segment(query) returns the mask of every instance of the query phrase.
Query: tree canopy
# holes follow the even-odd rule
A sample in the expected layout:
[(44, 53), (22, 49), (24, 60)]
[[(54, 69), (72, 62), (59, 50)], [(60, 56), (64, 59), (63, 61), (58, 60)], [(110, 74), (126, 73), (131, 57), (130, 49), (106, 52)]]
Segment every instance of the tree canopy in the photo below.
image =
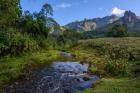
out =
[(114, 37), (122, 37), (127, 36), (127, 26), (124, 24), (115, 24), (117, 25), (113, 25), (108, 31), (107, 36)]
[(16, 20), (18, 20), (19, 16), (20, 18), (21, 13), (20, 0), (0, 0), (0, 25), (1, 27), (6, 26), (10, 26), (15, 24)]

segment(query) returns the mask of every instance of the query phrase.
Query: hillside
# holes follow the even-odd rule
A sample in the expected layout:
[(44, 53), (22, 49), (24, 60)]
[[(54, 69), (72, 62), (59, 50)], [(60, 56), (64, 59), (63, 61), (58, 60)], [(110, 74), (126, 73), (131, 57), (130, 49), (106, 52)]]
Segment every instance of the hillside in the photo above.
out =
[(96, 30), (96, 29), (107, 25), (108, 24), (112, 23), (117, 20), (119, 19), (119, 17), (114, 15), (110, 15), (112, 16), (108, 16), (101, 18), (87, 19), (86, 19), (82, 21), (73, 22), (66, 25), (64, 26), (67, 28), (76, 29), (78, 31), (83, 31), (81, 32), (85, 31), (89, 31)]
[[(130, 11), (126, 11), (124, 15), (125, 16), (119, 17), (114, 15), (110, 16), (107, 16), (102, 18), (86, 19), (82, 21), (74, 22), (70, 23), (64, 26), (67, 28), (75, 29), (76, 30), (81, 32), (88, 31), (100, 31), (101, 29), (109, 29), (109, 26), (112, 25), (119, 23), (124, 24), (128, 25), (127, 26), (128, 32), (140, 32), (139, 28), (140, 30), (139, 24), (140, 26), (140, 17), (136, 16), (136, 14)], [(103, 30), (105, 31), (107, 30)]]

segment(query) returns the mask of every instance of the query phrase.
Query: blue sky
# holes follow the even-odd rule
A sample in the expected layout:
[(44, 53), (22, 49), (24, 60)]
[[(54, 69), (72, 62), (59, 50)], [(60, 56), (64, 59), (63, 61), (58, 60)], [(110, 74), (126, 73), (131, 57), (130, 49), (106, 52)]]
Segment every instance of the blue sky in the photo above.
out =
[(88, 18), (103, 17), (108, 15), (115, 14), (119, 16), (121, 16), (124, 12), (126, 10), (130, 10), (134, 12), (139, 16), (140, 16), (140, 0), (21, 0), (21, 5), (23, 10), (28, 10), (32, 12), (40, 10), (43, 4), (47, 3), (51, 4), (54, 9), (54, 13), (53, 17), (59, 24), (64, 25), (70, 22), (78, 20), (83, 20), (84, 18)]

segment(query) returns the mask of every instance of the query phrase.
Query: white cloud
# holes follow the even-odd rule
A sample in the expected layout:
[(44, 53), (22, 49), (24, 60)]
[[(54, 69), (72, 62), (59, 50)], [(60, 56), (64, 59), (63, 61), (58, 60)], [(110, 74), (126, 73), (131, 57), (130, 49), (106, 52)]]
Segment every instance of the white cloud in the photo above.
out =
[(112, 10), (111, 14), (119, 16), (122, 16), (124, 14), (125, 10), (117, 8), (118, 7), (114, 7)]
[(68, 8), (72, 6), (72, 4), (68, 3), (64, 3), (64, 2), (60, 4), (55, 6), (54, 9), (55, 10), (59, 9), (63, 9)]

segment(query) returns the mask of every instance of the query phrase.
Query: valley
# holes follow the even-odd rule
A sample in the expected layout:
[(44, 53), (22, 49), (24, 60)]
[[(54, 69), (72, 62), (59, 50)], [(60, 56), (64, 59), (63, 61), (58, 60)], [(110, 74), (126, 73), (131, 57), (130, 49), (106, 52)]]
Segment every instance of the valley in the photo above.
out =
[[(90, 82), (89, 89), (85, 89), (82, 93), (110, 93), (112, 92), (117, 93), (118, 90), (121, 93), (123, 93), (124, 89), (119, 87), (125, 87), (127, 84), (126, 92), (128, 89), (130, 90), (126, 93), (137, 93), (140, 91), (139, 88), (139, 72), (134, 73), (139, 68), (139, 64), (140, 55), (139, 45), (140, 38), (130, 37), (128, 37), (124, 38), (102, 38), (86, 40), (82, 40), (75, 46), (68, 50), (71, 54), (64, 52), (59, 52), (58, 50), (54, 51), (55, 50), (49, 51), (43, 50), (39, 52), (35, 52), (34, 57), (33, 54), (29, 54), (33, 56), (29, 57), (29, 55), (27, 61), (28, 62), (32, 61), (32, 63), (27, 63), (27, 65), (23, 61), (22, 67), (25, 64), (25, 68), (21, 70), (20, 74), (16, 73), (18, 76), (23, 73), (23, 74), (27, 77), (25, 77), (23, 82), (21, 81), (23, 77), (21, 78), (13, 84), (9, 86), (5, 85), (5, 88), (3, 87), (5, 91), (8, 91), (5, 93), (10, 93), (17, 92), (24, 93), (30, 91), (30, 93), (49, 93), (49, 87), (47, 87), (48, 82), (46, 77), (49, 75), (53, 77), (59, 75), (61, 75), (60, 72), (61, 72), (66, 73), (63, 78), (67, 77), (66, 81), (63, 81), (64, 79), (61, 80), (64, 82), (69, 82), (69, 88), (64, 90), (69, 92), (69, 93), (73, 92), (69, 90), (72, 83), (74, 84), (74, 82), (79, 72), (79, 76), (82, 71), (83, 68), (83, 70), (86, 76), (86, 73), (88, 68), (88, 72), (92, 77), (89, 78), (95, 78), (94, 80), (99, 80), (94, 83), (93, 83), (92, 79)], [(43, 89), (41, 88), (38, 92), (35, 87), (30, 88), (34, 86), (31, 85), (40, 86), (39, 84), (35, 85), (37, 80), (41, 80), (44, 79), (41, 84), (43, 83)], [(82, 65), (81, 66), (77, 63), (75, 63), (76, 60), (80, 62), (82, 64), (88, 64), (89, 66), (90, 67), (80, 68)], [(50, 69), (50, 65), (54, 63), (52, 62), (56, 62), (54, 66), (57, 70), (55, 71)], [(64, 88), (60, 87), (55, 91), (58, 91), (58, 93), (66, 93), (60, 89)], [(82, 82), (85, 83), (82, 80), (77, 91), (79, 93), (78, 90), (82, 88)], [(130, 53), (133, 55), (134, 59), (130, 60), (131, 55), (129, 55)], [(28, 65), (30, 69), (29, 68), (25, 73), (21, 72), (27, 69)], [(11, 76), (9, 77), (8, 75), (9, 80), (16, 77)], [(17, 69), (15, 71), (19, 70), (13, 65), (12, 69)], [(74, 76), (75, 78), (69, 80), (68, 78), (71, 78), (71, 76)], [(17, 58), (12, 61), (19, 62)], [(14, 70), (11, 74), (12, 75), (15, 73)], [(0, 77), (2, 82), (2, 79), (4, 75)], [(97, 77), (96, 76), (100, 77), (100, 79), (96, 78)], [(130, 82), (132, 85), (128, 86)], [(48, 81), (54, 81), (55, 79), (51, 80)], [(24, 57), (23, 55), (24, 60), (27, 56)], [(6, 71), (6, 68), (2, 70)], [(133, 87), (137, 85), (137, 88)], [(56, 82), (52, 83), (55, 85)], [(72, 74), (67, 74), (70, 72)], [(129, 42), (130, 43), (125, 43), (125, 42)], [(12, 60), (11, 57), (9, 60)], [(58, 78), (59, 76), (55, 78), (59, 79)], [(77, 75), (75, 74), (73, 73), (77, 73)], [(63, 84), (65, 83), (61, 83), (59, 84)], [(91, 87), (93, 84), (93, 88)], [(51, 88), (50, 86), (50, 90), (52, 90)], [(76, 85), (75, 87), (72, 88), (76, 88)], [(3, 80), (6, 81), (8, 80)], [(33, 90), (28, 90), (31, 89)]]
[[(127, 3), (123, 4), (124, 1), (109, 1), (113, 3), (102, 1), (104, 4), (96, 0), (57, 0), (59, 1), (48, 0), (47, 2), (44, 0), (40, 1), (26, 0), (0, 0), (0, 93), (140, 93), (140, 22), (139, 11), (135, 10), (140, 8), (138, 7), (133, 8), (138, 4), (133, 1), (128, 1)], [(113, 6), (109, 4), (118, 4), (121, 6), (130, 6), (126, 9), (120, 9), (117, 7), (111, 8)], [(98, 3), (108, 8), (102, 8), (98, 6)], [(108, 10), (109, 5), (112, 10)], [(80, 21), (71, 21), (73, 20), (82, 20)], [(136, 5), (130, 5), (134, 3)], [(113, 11), (109, 13), (109, 11)], [(130, 3), (127, 5), (125, 4)]]

